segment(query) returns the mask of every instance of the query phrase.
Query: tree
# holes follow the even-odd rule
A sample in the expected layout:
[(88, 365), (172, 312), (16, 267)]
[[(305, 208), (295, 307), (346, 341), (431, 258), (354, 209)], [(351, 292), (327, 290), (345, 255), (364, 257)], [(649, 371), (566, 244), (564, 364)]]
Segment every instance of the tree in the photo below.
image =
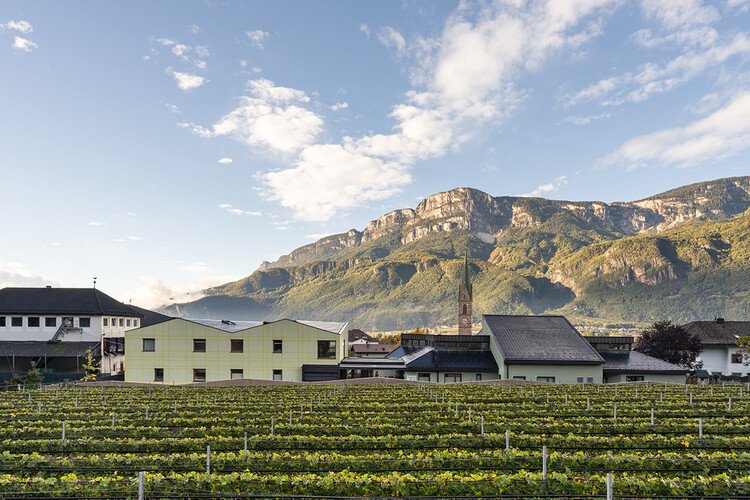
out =
[(742, 355), (744, 365), (750, 365), (750, 336), (744, 336), (737, 339), (738, 353)]
[(665, 320), (655, 323), (652, 328), (641, 333), (635, 343), (633, 350), (683, 367), (691, 367), (695, 360), (702, 350), (702, 344), (699, 337), (689, 333), (679, 326)]
[(95, 381), (97, 374), (99, 371), (99, 362), (93, 358), (93, 354), (90, 349), (87, 354), (86, 361), (83, 367), (85, 374), (81, 379), (81, 381)]

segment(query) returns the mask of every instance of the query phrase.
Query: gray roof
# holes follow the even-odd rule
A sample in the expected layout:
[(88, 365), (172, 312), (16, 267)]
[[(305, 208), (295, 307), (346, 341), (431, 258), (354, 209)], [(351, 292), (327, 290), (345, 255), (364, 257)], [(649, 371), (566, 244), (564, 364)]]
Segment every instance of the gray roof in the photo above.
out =
[(11, 287), (0, 289), (0, 315), (79, 315), (140, 317), (143, 315), (131, 307), (94, 288), (60, 288), (52, 287), (18, 288)]
[(100, 355), (100, 342), (83, 342), (73, 341), (57, 342), (53, 343), (45, 341), (0, 341), (0, 356), (5, 357), (15, 356), (18, 357), (42, 357), (53, 358), (76, 357), (76, 356), (85, 357), (91, 349), (96, 357)]
[(322, 330), (328, 331), (334, 333), (341, 334), (343, 329), (346, 327), (347, 323), (345, 322), (333, 322), (321, 321), (299, 320), (291, 320), (308, 326)]
[(644, 354), (636, 351), (613, 351), (600, 353), (604, 359), (603, 372), (612, 374), (627, 373), (637, 374), (641, 373), (662, 374), (684, 374), (690, 371), (684, 368)]
[(581, 335), (565, 317), (559, 316), (483, 315), (483, 319), (500, 350), (506, 364), (523, 363), (584, 364), (603, 364), (603, 359), (590, 343)]
[[(253, 321), (218, 320), (214, 319), (186, 319), (184, 320), (230, 333), (234, 333), (245, 330), (275, 322)], [(315, 328), (333, 333), (340, 334), (347, 324), (340, 322), (332, 322), (301, 320), (288, 320)]]
[(698, 336), (704, 346), (733, 346), (737, 344), (737, 337), (750, 336), (750, 321), (726, 321), (720, 322), (715, 320), (713, 321), (695, 321), (681, 326), (690, 333)]
[(426, 348), (424, 354), (413, 359), (405, 363), (407, 370), (432, 371), (461, 371), (498, 372), (498, 366), (491, 352), (487, 351), (463, 350), (438, 350), (431, 348)]

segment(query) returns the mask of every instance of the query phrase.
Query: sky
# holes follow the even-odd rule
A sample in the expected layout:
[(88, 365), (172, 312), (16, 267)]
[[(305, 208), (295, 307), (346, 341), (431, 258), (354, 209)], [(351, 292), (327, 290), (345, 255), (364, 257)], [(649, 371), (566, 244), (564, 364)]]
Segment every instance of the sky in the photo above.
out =
[(251, 274), (262, 261), (270, 261), (324, 235), (360, 228), (390, 210), (415, 206), (424, 196), (466, 185), (494, 195), (521, 195), (573, 200), (632, 201), (692, 182), (750, 174), (750, 0), (654, 0), (444, 1), (291, 1), (239, 2), (216, 0), (127, 2), (6, 0), (0, 3), (0, 228), (0, 286), (91, 286), (96, 276), (97, 287), (122, 301), (151, 307), (173, 300), (198, 299), (200, 289)]

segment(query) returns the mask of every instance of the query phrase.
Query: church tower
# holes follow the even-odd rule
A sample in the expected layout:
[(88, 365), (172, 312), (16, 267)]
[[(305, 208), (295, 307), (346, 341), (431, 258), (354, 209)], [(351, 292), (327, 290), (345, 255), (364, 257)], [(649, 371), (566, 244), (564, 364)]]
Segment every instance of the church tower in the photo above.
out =
[(462, 281), (459, 287), (458, 301), (459, 315), (458, 313), (459, 329), (458, 333), (461, 335), (472, 335), (472, 286), (470, 278), (470, 273), (468, 259), (468, 255), (465, 253), (463, 276)]

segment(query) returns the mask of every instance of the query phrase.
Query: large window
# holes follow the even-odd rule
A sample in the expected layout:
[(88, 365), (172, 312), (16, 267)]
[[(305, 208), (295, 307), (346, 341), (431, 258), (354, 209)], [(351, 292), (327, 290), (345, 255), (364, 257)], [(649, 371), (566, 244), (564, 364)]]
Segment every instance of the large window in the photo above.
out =
[(336, 341), (319, 340), (317, 343), (318, 347), (318, 358), (333, 359), (336, 357)]
[(732, 353), (731, 358), (731, 363), (735, 364), (742, 363), (743, 363), (743, 355), (740, 353)]
[(89, 318), (85, 318), (81, 317), (83, 318), (79, 318), (79, 326), (82, 328), (89, 328), (91, 325), (91, 319)]
[(109, 318), (105, 317), (103, 319), (103, 325), (104, 327), (108, 327), (109, 325)]
[(537, 382), (543, 382), (554, 383), (555, 381), (555, 377), (551, 376), (537, 376), (536, 378)]
[(196, 382), (205, 382), (206, 380), (206, 369), (193, 369), (193, 381)]
[(628, 382), (637, 382), (644, 381), (644, 376), (637, 376), (629, 375), (625, 377), (625, 381)]
[(14, 327), (22, 327), (23, 325), (23, 318), (21, 317), (12, 317), (11, 320), (11, 326)]
[(143, 338), (142, 341), (143, 348), (143, 352), (154, 352), (155, 350), (155, 339), (153, 338)]
[(477, 373), (475, 376), (475, 381), (482, 381), (482, 373)]
[(283, 351), (283, 345), (282, 340), (273, 340), (273, 353), (282, 353)]
[(512, 377), (513, 380), (526, 380), (526, 376), (519, 376), (517, 375)]
[(431, 380), (431, 374), (427, 372), (423, 372), (425, 373), (418, 373), (418, 375), (417, 380), (421, 382), (430, 382)]
[(55, 317), (46, 317), (45, 320), (45, 327), (49, 327), (53, 328), (57, 326), (57, 318)]
[(282, 370), (276, 369), (277, 370), (273, 370), (272, 375), (273, 380), (277, 381), (281, 381), (282, 379)]
[(201, 352), (205, 353), (206, 351), (206, 339), (193, 339), (193, 352)]
[(28, 317), (27, 323), (29, 328), (34, 327), (39, 327), (40, 325), (40, 318), (38, 317)]
[(124, 343), (124, 337), (104, 337), (103, 342), (103, 354), (109, 355), (125, 354)]
[(243, 339), (231, 339), (230, 342), (230, 352), (233, 353), (242, 353), (244, 350), (244, 343)]
[(4, 316), (0, 316), (0, 327), (6, 327), (6, 317)]
[(444, 376), (444, 382), (446, 383), (450, 383), (461, 382), (462, 380), (462, 374), (460, 373), (445, 373)]
[(164, 369), (162, 368), (155, 368), (154, 371), (154, 381), (157, 382), (163, 382), (164, 380)]
[(230, 377), (232, 380), (243, 379), (243, 369), (231, 369), (230, 372)]

